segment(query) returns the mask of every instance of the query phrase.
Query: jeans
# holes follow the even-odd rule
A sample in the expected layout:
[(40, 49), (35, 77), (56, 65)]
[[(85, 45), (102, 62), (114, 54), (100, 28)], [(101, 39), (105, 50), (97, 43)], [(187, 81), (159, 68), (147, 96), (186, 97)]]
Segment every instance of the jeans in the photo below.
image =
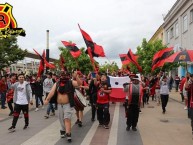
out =
[(6, 92), (2, 92), (0, 93), (1, 97), (1, 108), (4, 108), (5, 106), (6, 96)]
[(165, 107), (166, 108), (168, 101), (169, 95), (162, 95), (161, 93), (161, 97), (162, 109), (164, 113), (166, 111)]
[(55, 111), (53, 103), (49, 103), (47, 109), (47, 113), (49, 116), (50, 112), (51, 110), (53, 114), (54, 112), (55, 114)]

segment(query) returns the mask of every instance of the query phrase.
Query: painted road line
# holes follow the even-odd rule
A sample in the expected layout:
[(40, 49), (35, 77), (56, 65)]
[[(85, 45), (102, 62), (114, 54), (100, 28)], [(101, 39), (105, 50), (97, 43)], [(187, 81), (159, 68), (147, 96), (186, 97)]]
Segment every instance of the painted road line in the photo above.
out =
[(111, 127), (109, 138), (108, 143), (108, 145), (117, 145), (117, 141), (118, 127), (119, 117), (119, 113), (120, 103), (116, 103), (114, 114), (113, 121)]

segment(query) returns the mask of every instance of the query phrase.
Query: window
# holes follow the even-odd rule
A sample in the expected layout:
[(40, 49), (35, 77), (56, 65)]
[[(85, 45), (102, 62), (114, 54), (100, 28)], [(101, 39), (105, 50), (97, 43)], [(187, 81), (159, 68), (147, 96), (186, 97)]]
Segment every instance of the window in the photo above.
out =
[(193, 8), (190, 12), (190, 22), (193, 22)]
[(171, 31), (170, 36), (170, 38), (173, 38), (174, 34), (174, 31), (173, 26), (170, 31)]
[(187, 31), (188, 29), (188, 23), (187, 16), (186, 14), (183, 18), (183, 32)]
[(175, 37), (178, 37), (179, 35), (179, 27), (177, 22), (175, 25)]
[(171, 42), (170, 41), (170, 34), (168, 30), (167, 35), (167, 43)]

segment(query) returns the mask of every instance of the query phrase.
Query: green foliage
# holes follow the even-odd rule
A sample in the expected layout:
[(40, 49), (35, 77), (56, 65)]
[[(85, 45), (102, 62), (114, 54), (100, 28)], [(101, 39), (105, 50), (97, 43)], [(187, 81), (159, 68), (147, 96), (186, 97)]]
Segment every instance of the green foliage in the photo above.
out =
[[(154, 74), (158, 72), (162, 69), (162, 70), (166, 71), (170, 70), (179, 66), (178, 63), (168, 63), (163, 66), (163, 68), (156, 68), (154, 72), (150, 72), (152, 71), (152, 63), (153, 57), (155, 54), (157, 52), (167, 47), (168, 46), (163, 45), (161, 40), (158, 40), (154, 42), (147, 42), (146, 39), (143, 39), (141, 46), (139, 46), (138, 45), (136, 54), (138, 55), (138, 62), (141, 67), (142, 67), (143, 71), (142, 73), (146, 75), (149, 74), (153, 73)], [(130, 66), (132, 72), (137, 72), (137, 68), (132, 63)]]
[(91, 64), (89, 56), (85, 53), (85, 49), (83, 48), (79, 49), (81, 50), (81, 55), (77, 58), (73, 58), (70, 53), (69, 50), (64, 47), (59, 47), (59, 49), (61, 52), (65, 60), (65, 66), (67, 67), (68, 71), (72, 71), (74, 69), (78, 69), (83, 73), (88, 74), (89, 72), (89, 71), (93, 70), (92, 64)]
[(15, 63), (19, 60), (23, 60), (26, 55), (27, 51), (28, 50), (22, 50), (17, 44), (17, 38), (12, 36), (12, 37), (7, 38), (3, 39), (0, 39), (0, 70), (1, 70), (6, 67), (10, 66), (11, 64)]
[(106, 63), (101, 66), (100, 65), (100, 70), (99, 68), (100, 72), (105, 73), (107, 72), (107, 69), (109, 74), (110, 74), (116, 71), (118, 71), (119, 67), (118, 69), (118, 66), (116, 62), (113, 62), (110, 64), (106, 62), (104, 62)]

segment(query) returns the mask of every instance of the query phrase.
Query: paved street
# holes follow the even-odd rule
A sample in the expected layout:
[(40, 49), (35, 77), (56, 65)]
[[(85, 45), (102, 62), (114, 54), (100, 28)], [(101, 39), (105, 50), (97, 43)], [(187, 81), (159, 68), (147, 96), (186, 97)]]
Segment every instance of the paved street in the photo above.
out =
[[(140, 115), (137, 132), (131, 131), (126, 131), (125, 116), (124, 108), (121, 103), (111, 104), (110, 108), (111, 120), (109, 129), (105, 129), (102, 127), (98, 127), (98, 121), (92, 122), (90, 121), (91, 115), (90, 107), (85, 107), (85, 115), (82, 128), (78, 127), (75, 123), (76, 119), (74, 114), (72, 121), (73, 123), (72, 132), (72, 141), (71, 145), (192, 145), (193, 143), (191, 132), (190, 121), (187, 117), (187, 113), (184, 109), (183, 103), (181, 103), (179, 94), (173, 91), (170, 95), (170, 100), (169, 100), (166, 114), (162, 114), (161, 106), (157, 106), (156, 102), (150, 100), (148, 105), (142, 108), (142, 112)], [(41, 109), (37, 112), (35, 112), (32, 106), (30, 113), (30, 124), (28, 130), (23, 130), (24, 120), (23, 118), (19, 118), (15, 133), (9, 133), (7, 129), (10, 127), (12, 120), (11, 116), (7, 118), (8, 110), (0, 110), (0, 145), (60, 145), (69, 144), (64, 137), (61, 139), (59, 134), (60, 126), (57, 115), (48, 119), (43, 118), (46, 110), (41, 110)]]

